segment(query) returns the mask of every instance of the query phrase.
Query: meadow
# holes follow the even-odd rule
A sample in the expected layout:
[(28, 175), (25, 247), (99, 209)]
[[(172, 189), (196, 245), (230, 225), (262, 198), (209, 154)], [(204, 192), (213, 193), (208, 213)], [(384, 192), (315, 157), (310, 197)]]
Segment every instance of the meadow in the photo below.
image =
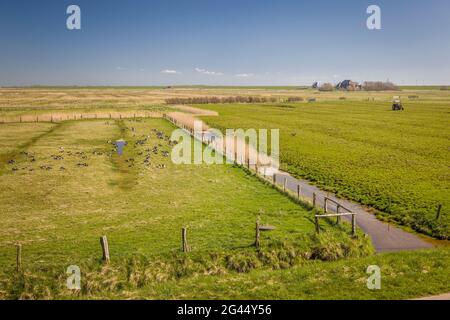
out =
[[(313, 182), (325, 190), (335, 193), (339, 196), (356, 201), (375, 209), (380, 218), (396, 222), (428, 235), (441, 239), (448, 239), (450, 235), (450, 178), (448, 172), (450, 162), (448, 129), (450, 104), (450, 94), (437, 90), (434, 96), (428, 91), (416, 93), (420, 99), (409, 100), (404, 98), (405, 112), (394, 112), (390, 110), (390, 103), (386, 93), (374, 94), (375, 100), (356, 100), (363, 93), (356, 93), (352, 100), (339, 100), (336, 92), (334, 99), (329, 95), (313, 103), (247, 104), (196, 105), (219, 113), (219, 117), (202, 117), (212, 127), (221, 129), (232, 128), (269, 128), (280, 129), (280, 155), (283, 169), (297, 176)], [(440, 220), (436, 219), (438, 205), (442, 205)], [(401, 93), (405, 96), (413, 93)]]
[[(37, 284), (38, 289), (7, 281), (15, 272), (15, 244), (20, 243), (23, 247), (23, 271), (29, 281), (35, 277), (51, 279), (58, 276), (69, 265), (89, 265), (88, 270), (102, 265), (99, 237), (107, 234), (111, 249), (113, 261), (124, 261), (134, 256), (151, 257), (161, 266), (161, 272), (148, 277), (176, 277), (177, 272), (171, 269), (181, 251), (181, 228), (188, 227), (188, 241), (192, 254), (205, 264), (197, 267), (196, 272), (212, 272), (210, 268), (243, 271), (259, 267), (278, 268), (293, 265), (303, 258), (335, 259), (348, 256), (364, 256), (372, 251), (370, 244), (364, 239), (352, 239), (345, 228), (335, 229), (324, 223), (323, 228), (330, 231), (323, 236), (341, 243), (334, 251), (322, 252), (329, 245), (313, 235), (312, 209), (293, 202), (274, 189), (261, 183), (254, 176), (233, 165), (197, 166), (191, 165), (175, 166), (170, 159), (171, 144), (167, 137), (175, 127), (161, 119), (137, 119), (133, 120), (99, 120), (69, 121), (51, 124), (5, 124), (1, 126), (2, 158), (0, 193), (2, 224), (0, 231), (0, 262), (3, 284), (10, 289), (1, 288), (0, 292), (9, 295), (19, 289), (19, 297), (48, 297), (42, 283)], [(276, 225), (276, 230), (262, 238), (262, 245), (271, 248), (271, 254), (259, 256), (253, 246), (257, 218), (261, 223)], [(128, 144), (122, 157), (118, 155), (112, 142), (122, 137)]]
[[(163, 119), (138, 118), (134, 119), (101, 119), (28, 123), (0, 123), (0, 299), (122, 299), (131, 298), (154, 299), (185, 299), (233, 298), (276, 299), (409, 298), (450, 291), (447, 279), (450, 260), (447, 248), (416, 252), (373, 255), (373, 249), (368, 239), (360, 232), (351, 238), (348, 223), (337, 227), (333, 222), (321, 220), (322, 232), (318, 236), (314, 231), (313, 208), (306, 203), (294, 201), (239, 166), (233, 165), (174, 165), (170, 159), (171, 142), (168, 138), (175, 127)], [(338, 93), (347, 96), (345, 102), (333, 93), (321, 94), (317, 103), (247, 105), (206, 105), (197, 107), (219, 111), (220, 116), (203, 118), (218, 128), (273, 128), (281, 126), (283, 168), (354, 199), (363, 195), (369, 199), (387, 185), (377, 174), (366, 175), (386, 166), (384, 152), (403, 146), (395, 156), (392, 171), (403, 170), (396, 175), (394, 194), (400, 194), (405, 186), (401, 173), (417, 172), (421, 181), (407, 201), (426, 202), (422, 216), (431, 219), (433, 206), (437, 200), (445, 204), (441, 223), (447, 223), (448, 181), (442, 167), (449, 158), (441, 149), (447, 138), (444, 124), (448, 113), (446, 95), (425, 91), (428, 102), (418, 101), (402, 115), (388, 112), (388, 94), (380, 92), (372, 102), (362, 93)], [(318, 96), (315, 91), (296, 88), (265, 88), (185, 87), (169, 89), (156, 88), (0, 88), (0, 118), (21, 115), (112, 112), (164, 112), (174, 107), (163, 104), (166, 98), (185, 97), (254, 95), (284, 97), (303, 95)], [(383, 290), (374, 292), (367, 289), (365, 268), (371, 264), (382, 264), (386, 274)], [(82, 273), (82, 289), (74, 292), (66, 288), (66, 270), (69, 265), (79, 265)], [(274, 225), (276, 230), (263, 234), (260, 250), (254, 248), (256, 219), (263, 224)], [(107, 234), (111, 253), (111, 263), (102, 262), (99, 238)], [(391, 215), (405, 217), (401, 208), (403, 197), (391, 198)], [(119, 157), (113, 143), (121, 137), (127, 141), (124, 155)], [(182, 253), (181, 230), (187, 228), (189, 253)], [(16, 272), (16, 246), (22, 244), (22, 268)], [(393, 130), (401, 130), (390, 145), (388, 139)], [(416, 144), (410, 144), (412, 131), (420, 138)], [(339, 120), (348, 125), (341, 125), (333, 119), (344, 110)], [(383, 143), (376, 143), (375, 135), (381, 136)], [(410, 163), (404, 169), (405, 153)], [(354, 187), (340, 190), (335, 186), (350, 186)], [(366, 184), (354, 186), (355, 181)]]

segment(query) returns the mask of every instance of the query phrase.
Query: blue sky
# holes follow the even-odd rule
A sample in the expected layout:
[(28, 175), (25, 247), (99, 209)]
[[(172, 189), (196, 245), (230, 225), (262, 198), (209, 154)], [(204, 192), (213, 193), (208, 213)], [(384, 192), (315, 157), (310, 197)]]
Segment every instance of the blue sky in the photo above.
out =
[[(312, 1), (290, 0), (123, 0), (42, 0), (1, 0), (0, 5), (0, 86), (17, 85), (151, 85), (188, 84), (233, 85), (310, 85), (313, 81), (334, 82), (347, 78), (359, 81), (389, 79), (399, 84), (450, 84), (450, 1), (446, 0), (372, 0)], [(66, 9), (71, 4), (80, 5), (82, 12), (82, 30), (69, 32), (66, 27)], [(382, 30), (370, 30), (366, 29), (367, 7), (371, 4), (379, 5), (382, 13)]]

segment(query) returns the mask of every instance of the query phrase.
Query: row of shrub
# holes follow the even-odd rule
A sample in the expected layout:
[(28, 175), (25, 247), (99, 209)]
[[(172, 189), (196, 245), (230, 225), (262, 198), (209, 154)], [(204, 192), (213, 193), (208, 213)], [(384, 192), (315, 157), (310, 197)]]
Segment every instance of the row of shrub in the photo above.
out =
[(304, 101), (304, 98), (300, 97), (290, 97), (286, 98), (272, 97), (244, 96), (219, 97), (215, 96), (206, 96), (204, 97), (178, 98), (172, 98), (166, 99), (166, 104), (208, 104), (231, 103), (266, 103), (289, 102), (297, 102)]

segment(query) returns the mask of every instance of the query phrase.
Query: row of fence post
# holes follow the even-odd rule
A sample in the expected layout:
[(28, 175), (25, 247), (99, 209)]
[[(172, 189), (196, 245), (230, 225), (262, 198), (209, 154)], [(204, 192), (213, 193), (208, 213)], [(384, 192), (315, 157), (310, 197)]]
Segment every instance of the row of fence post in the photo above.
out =
[[(327, 214), (328, 210), (328, 201), (333, 201), (336, 205), (336, 225), (340, 224), (341, 221), (340, 210), (344, 209), (351, 213), (352, 212), (333, 200), (326, 197), (325, 196), (323, 209)], [(176, 119), (171, 117), (166, 114), (163, 114), (163, 118), (182, 128), (186, 130), (194, 137), (194, 133), (193, 129), (187, 126), (182, 123), (179, 123)], [(240, 163), (244, 168), (246, 163), (247, 170), (251, 170), (250, 158), (247, 158), (245, 162), (242, 158)], [(356, 214), (352, 214), (352, 234), (356, 234)], [(300, 200), (302, 196), (302, 189), (300, 183), (297, 186), (297, 198)], [(312, 197), (312, 206), (316, 209), (317, 196), (315, 192), (313, 192)], [(442, 206), (440, 203), (437, 208), (436, 220), (439, 220), (441, 215)], [(283, 183), (282, 188), (284, 192), (288, 191), (287, 183), (288, 181), (287, 177), (285, 177)], [(256, 174), (257, 176), (259, 173), (259, 167), (257, 162), (254, 166)], [(277, 185), (276, 176), (276, 172), (273, 175), (273, 185)], [(317, 233), (321, 229), (316, 218), (316, 227)], [(239, 164), (237, 160), (238, 160), (236, 151), (234, 159), (235, 164)], [(264, 166), (264, 177), (266, 180), (266, 166)], [(201, 141), (204, 142), (203, 135)]]
[[(110, 249), (107, 236), (105, 235), (100, 237), (100, 244), (102, 252), (102, 261), (105, 263), (109, 263), (111, 259)], [(18, 243), (20, 244), (16, 244), (16, 271), (19, 272), (22, 268), (22, 244)], [(185, 228), (182, 228), (182, 252), (186, 253), (190, 252), (190, 248), (187, 241), (187, 228), (183, 227)]]
[[(93, 119), (113, 119), (132, 118), (136, 120), (137, 116), (135, 113), (131, 116), (124, 116), (123, 114), (115, 115), (113, 118), (113, 114), (109, 113), (106, 117), (96, 114), (85, 114), (87, 115), (79, 114), (80, 115), (75, 114), (63, 116), (48, 115), (34, 116), (22, 116), (22, 115), (18, 117), (18, 123), (29, 123), (36, 122), (34, 123), (45, 122), (58, 122), (74, 120)], [(1, 124), (8, 123), (17, 123), (17, 117), (12, 120), (5, 120), (4, 118), (0, 120)], [(146, 115), (138, 115), (138, 117), (146, 117)]]
[[(340, 211), (342, 208), (351, 213), (352, 219), (352, 235), (356, 235), (356, 214), (347, 209), (337, 202), (328, 198), (329, 197), (324, 197), (323, 209), (326, 214), (329, 210), (328, 203), (330, 200), (336, 204), (336, 224), (338, 225), (341, 220)], [(317, 208), (316, 204), (317, 200), (317, 195), (314, 191), (312, 194), (312, 205), (314, 209), (315, 217), (314, 216), (315, 229), (317, 233), (320, 233), (320, 228), (319, 219), (321, 217), (317, 215)], [(283, 181), (282, 188), (283, 192), (288, 192), (287, 183), (288, 180), (286, 176)], [(302, 196), (301, 189), (301, 185), (297, 183), (297, 198), (300, 200)], [(273, 185), (277, 185), (277, 176), (274, 172), (272, 180)]]
[[(176, 119), (171, 117), (166, 114), (163, 114), (163, 118), (184, 129), (190, 132), (194, 136), (192, 129), (186, 126), (182, 123), (178, 123)], [(301, 186), (299, 183), (297, 186), (297, 197), (300, 201), (302, 195), (301, 194)], [(287, 193), (287, 177), (285, 177), (283, 184), (283, 191)], [(312, 203), (314, 208), (316, 208), (316, 193), (313, 192), (313, 196)], [(251, 170), (250, 158), (247, 158), (246, 164), (247, 170)], [(273, 173), (273, 179), (272, 184), (276, 186), (277, 184), (276, 177), (276, 173)], [(257, 162), (254, 166), (257, 177), (259, 173), (259, 168)], [(256, 233), (257, 235), (255, 243), (260, 243), (258, 242), (259, 236), (259, 230), (257, 225), (257, 229)], [(237, 154), (235, 151), (234, 163), (238, 164), (237, 158)], [(245, 167), (245, 162), (241, 158), (241, 165)], [(266, 168), (264, 165), (264, 177), (266, 180)], [(317, 233), (319, 227), (318, 223), (316, 223), (316, 227)], [(203, 143), (203, 138), (202, 141)]]

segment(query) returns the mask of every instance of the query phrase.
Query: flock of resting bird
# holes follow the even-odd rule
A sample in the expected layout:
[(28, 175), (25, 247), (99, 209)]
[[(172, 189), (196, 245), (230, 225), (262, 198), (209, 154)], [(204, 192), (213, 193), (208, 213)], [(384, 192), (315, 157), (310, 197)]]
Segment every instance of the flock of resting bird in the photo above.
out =
[[(65, 147), (60, 147), (55, 154), (50, 155), (49, 159), (51, 162), (37, 166), (33, 165), (37, 162), (37, 156), (35, 153), (23, 151), (16, 155), (15, 159), (10, 159), (7, 163), (13, 172), (20, 171), (27, 171), (31, 172), (38, 169), (47, 171), (54, 170), (66, 171), (68, 169), (62, 165), (65, 159), (75, 159), (77, 169), (89, 166), (88, 161), (91, 156), (107, 156), (111, 158), (117, 153), (117, 148), (114, 142), (110, 140), (106, 142), (111, 146), (110, 152), (105, 152), (94, 150), (90, 152), (65, 150)], [(123, 157), (125, 162), (130, 168), (135, 166), (136, 160), (134, 157), (125, 157), (127, 153), (133, 155), (137, 158), (141, 158), (143, 166), (150, 167), (152, 164), (151, 159), (159, 159), (154, 157), (159, 154), (164, 158), (168, 158), (170, 154), (164, 147), (170, 147), (178, 143), (175, 141), (171, 141), (169, 136), (165, 135), (164, 132), (152, 128), (151, 132), (160, 142), (149, 147), (151, 135), (142, 135), (124, 151)], [(135, 139), (136, 135), (136, 129), (133, 127), (121, 129), (123, 134), (127, 130), (131, 130)], [(156, 168), (161, 169), (167, 168), (163, 162), (155, 165)], [(135, 150), (126, 150), (131, 148)]]

